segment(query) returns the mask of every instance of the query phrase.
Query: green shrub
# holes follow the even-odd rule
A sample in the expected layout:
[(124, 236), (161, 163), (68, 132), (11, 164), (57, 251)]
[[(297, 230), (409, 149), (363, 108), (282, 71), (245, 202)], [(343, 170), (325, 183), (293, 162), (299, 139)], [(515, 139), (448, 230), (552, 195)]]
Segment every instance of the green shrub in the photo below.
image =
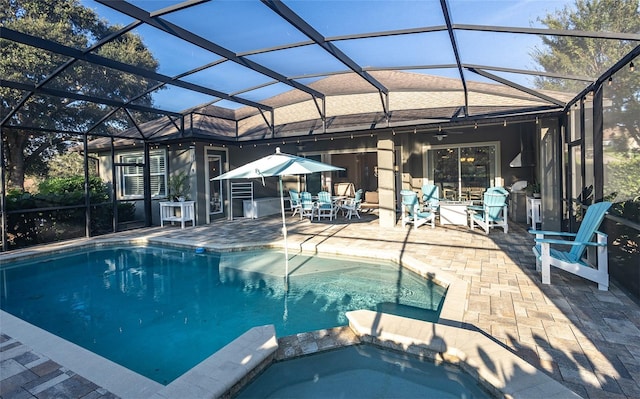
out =
[[(70, 205), (80, 204), (84, 203), (84, 176), (75, 176), (73, 177), (63, 177), (47, 179), (38, 185), (40, 199), (45, 202), (49, 202), (53, 204)], [(98, 203), (107, 201), (109, 198), (107, 185), (98, 177), (93, 176), (89, 178), (89, 194), (91, 203)]]
[[(39, 194), (31, 194), (27, 192), (12, 190), (7, 193), (7, 210), (12, 212), (7, 214), (8, 228), (8, 239), (10, 247), (19, 248), (37, 244), (85, 236), (85, 217), (84, 176), (52, 178), (44, 181), (38, 186)], [(113, 211), (110, 203), (98, 205), (109, 201), (109, 191), (107, 185), (97, 177), (89, 177), (89, 194), (91, 206), (90, 230), (92, 235), (105, 233), (113, 230)], [(135, 204), (119, 204), (119, 219), (126, 218), (133, 218), (135, 210)], [(33, 211), (39, 207), (40, 211)]]
[(611, 212), (613, 214), (619, 216), (636, 223), (640, 223), (640, 196), (631, 200), (615, 203), (612, 205)]

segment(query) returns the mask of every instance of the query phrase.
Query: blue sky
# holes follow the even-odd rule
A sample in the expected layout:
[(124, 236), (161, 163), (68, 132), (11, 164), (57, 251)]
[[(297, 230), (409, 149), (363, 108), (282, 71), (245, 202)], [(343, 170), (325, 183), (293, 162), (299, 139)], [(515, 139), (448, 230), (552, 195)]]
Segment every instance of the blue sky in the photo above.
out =
[[(236, 53), (307, 40), (306, 36), (282, 22), (279, 16), (258, 1), (248, 0), (216, 0), (163, 17), (171, 22), (188, 29)], [(439, 0), (422, 0), (385, 2), (378, 0), (307, 1), (296, 0), (284, 2), (326, 38), (362, 32), (370, 32), (439, 25), (443, 23)], [(362, 66), (397, 66), (453, 63), (453, 57), (446, 32), (437, 32), (414, 37), (402, 36), (402, 43), (397, 43), (398, 37), (336, 42), (334, 43)], [(563, 0), (504, 0), (490, 1), (468, 0), (449, 0), (452, 21), (457, 24), (538, 27), (537, 18), (575, 2)], [(457, 31), (456, 36), (464, 63), (500, 66), (519, 69), (534, 69), (529, 55), (533, 48), (540, 45), (539, 38), (532, 35), (503, 34)], [(171, 76), (216, 60), (220, 57), (197, 47), (182, 42), (149, 26), (137, 30), (160, 64), (159, 72)], [(278, 54), (261, 54), (247, 57), (287, 76), (294, 76), (306, 73), (346, 70), (345, 66), (328, 56), (324, 50), (308, 47), (282, 51)], [(230, 93), (267, 82), (271, 79), (229, 62), (185, 78), (189, 82), (205, 85), (214, 85), (222, 91)], [(210, 96), (194, 94), (181, 89), (171, 88), (154, 94), (155, 105), (163, 109), (178, 111), (213, 100)], [(95, 10), (111, 24), (127, 25), (132, 19), (91, 0), (81, 0), (82, 4)], [(240, 96), (257, 101), (290, 89), (287, 85), (279, 84)], [(149, 11), (157, 10), (180, 2), (165, 0), (133, 0), (132, 4)], [(444, 76), (455, 76), (456, 70), (438, 70), (421, 72)], [(531, 85), (523, 75), (509, 76), (520, 84)], [(222, 101), (216, 105), (238, 108), (238, 104)], [(472, 74), (466, 78), (484, 82), (484, 78)]]

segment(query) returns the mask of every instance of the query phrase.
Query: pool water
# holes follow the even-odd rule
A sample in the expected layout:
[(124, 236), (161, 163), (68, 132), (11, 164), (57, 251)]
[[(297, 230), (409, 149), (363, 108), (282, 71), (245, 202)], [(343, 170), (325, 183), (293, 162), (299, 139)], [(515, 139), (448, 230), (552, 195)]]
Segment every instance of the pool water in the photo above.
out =
[(404, 353), (386, 350), (370, 345), (356, 345), (284, 361), (272, 364), (239, 392), (235, 399), (262, 398), (431, 398), (437, 399), (458, 398), (470, 399), (475, 398), (492, 398), (489, 394), (481, 388), (476, 381), (457, 367), (449, 365), (437, 365), (430, 361), (424, 361)]
[(209, 254), (196, 254), (194, 250), (142, 246), (92, 249), (7, 265), (2, 270), (0, 286), (1, 309), (162, 384), (167, 384), (251, 328), (268, 324), (275, 325), (277, 336), (283, 336), (349, 324), (344, 312), (359, 309), (379, 310), (429, 321), (437, 321), (446, 289), (392, 263), (374, 263), (356, 259), (290, 254), (288, 291), (284, 283), (284, 253), (270, 250)]

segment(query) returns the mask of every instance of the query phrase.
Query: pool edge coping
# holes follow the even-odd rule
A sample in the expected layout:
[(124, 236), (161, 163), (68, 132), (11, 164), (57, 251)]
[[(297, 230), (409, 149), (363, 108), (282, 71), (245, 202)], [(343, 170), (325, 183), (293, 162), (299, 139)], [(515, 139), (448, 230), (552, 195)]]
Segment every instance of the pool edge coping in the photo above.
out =
[(3, 333), (15, 339), (34, 351), (89, 380), (97, 385), (122, 398), (140, 398), (149, 397), (165, 386), (78, 345), (29, 323), (0, 309), (0, 317)]
[(533, 397), (542, 397), (549, 399), (581, 398), (582, 397), (480, 332), (443, 324), (427, 322), (368, 310), (346, 312), (350, 327), (363, 342), (370, 342), (381, 346), (423, 356), (425, 350), (431, 352), (437, 360), (458, 365), (497, 397), (519, 399), (527, 399)]

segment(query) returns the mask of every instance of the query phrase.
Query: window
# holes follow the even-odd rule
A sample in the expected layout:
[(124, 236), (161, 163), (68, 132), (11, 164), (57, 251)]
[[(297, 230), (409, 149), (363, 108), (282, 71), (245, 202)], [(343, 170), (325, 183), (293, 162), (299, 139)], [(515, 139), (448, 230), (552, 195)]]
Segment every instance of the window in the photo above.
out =
[[(129, 153), (120, 156), (120, 163), (122, 164), (120, 176), (120, 196), (127, 199), (134, 198), (142, 198), (144, 195), (144, 184), (143, 169), (144, 157), (143, 153)], [(166, 155), (164, 151), (150, 151), (150, 176), (151, 194), (152, 198), (166, 196)]]
[(475, 145), (465, 145), (435, 146), (427, 152), (427, 178), (440, 187), (442, 198), (453, 200), (481, 200), (484, 190), (491, 186), (499, 175), (497, 168), (497, 144), (479, 144)]

